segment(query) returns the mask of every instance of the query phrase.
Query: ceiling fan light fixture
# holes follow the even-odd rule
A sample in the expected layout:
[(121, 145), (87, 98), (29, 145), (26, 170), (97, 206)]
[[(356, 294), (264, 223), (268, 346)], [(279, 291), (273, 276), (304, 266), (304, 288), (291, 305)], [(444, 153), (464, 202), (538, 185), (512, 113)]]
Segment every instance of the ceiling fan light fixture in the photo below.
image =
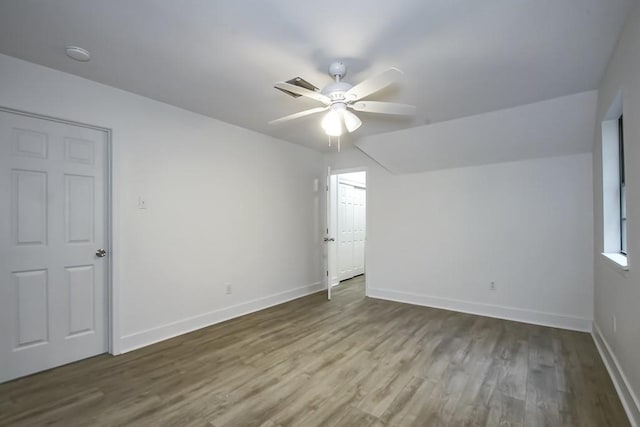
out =
[(349, 133), (353, 132), (359, 128), (362, 124), (362, 122), (355, 114), (350, 111), (344, 109), (343, 113), (344, 123), (346, 128)]
[(396, 82), (403, 74), (399, 69), (392, 68), (358, 83), (354, 86), (341, 80), (346, 75), (346, 65), (340, 61), (330, 64), (329, 73), (334, 80), (320, 90), (309, 84), (308, 88), (299, 83), (303, 80), (298, 78), (285, 82), (276, 83), (274, 87), (293, 95), (299, 95), (320, 102), (323, 106), (288, 115), (269, 122), (269, 124), (276, 124), (322, 112), (327, 111), (321, 121), (321, 127), (328, 136), (338, 137), (347, 132), (351, 133), (360, 128), (363, 123), (359, 117), (351, 111), (382, 114), (399, 115), (415, 115), (415, 106), (388, 102), (362, 100)]
[(338, 111), (331, 109), (325, 116), (322, 121), (321, 125), (327, 135), (332, 136), (338, 136), (342, 135), (343, 131), (342, 120), (342, 114)]

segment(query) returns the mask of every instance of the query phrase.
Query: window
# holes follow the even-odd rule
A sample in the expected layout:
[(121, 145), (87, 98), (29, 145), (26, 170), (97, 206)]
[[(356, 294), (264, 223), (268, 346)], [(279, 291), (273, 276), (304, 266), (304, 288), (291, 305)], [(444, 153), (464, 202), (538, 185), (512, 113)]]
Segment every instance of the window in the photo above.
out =
[(623, 120), (623, 115), (620, 115), (618, 122), (618, 138), (619, 160), (619, 191), (620, 213), (620, 248), (619, 252), (625, 256), (627, 253), (627, 229), (626, 206), (625, 168), (624, 159), (624, 143)]
[(619, 92), (602, 121), (602, 194), (603, 222), (603, 243), (602, 254), (615, 265), (624, 270), (628, 270), (627, 255), (627, 229), (626, 204), (626, 177), (624, 153), (624, 125), (622, 92)]

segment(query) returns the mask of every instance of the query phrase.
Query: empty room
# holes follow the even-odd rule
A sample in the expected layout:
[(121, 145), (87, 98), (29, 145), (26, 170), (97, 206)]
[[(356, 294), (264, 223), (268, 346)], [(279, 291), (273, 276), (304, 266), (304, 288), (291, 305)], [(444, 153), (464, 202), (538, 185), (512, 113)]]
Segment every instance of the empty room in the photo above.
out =
[(0, 0), (0, 426), (613, 426), (640, 426), (640, 274), (640, 127), (640, 2), (636, 0), (401, 0), (397, 1), (189, 0)]

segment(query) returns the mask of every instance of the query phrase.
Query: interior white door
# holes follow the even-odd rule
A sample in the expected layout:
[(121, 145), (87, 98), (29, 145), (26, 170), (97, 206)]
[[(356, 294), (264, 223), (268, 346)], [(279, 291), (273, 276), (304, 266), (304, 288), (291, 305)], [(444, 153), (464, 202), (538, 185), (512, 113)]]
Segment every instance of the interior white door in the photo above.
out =
[(345, 280), (364, 273), (364, 257), (365, 247), (366, 213), (365, 189), (343, 182), (339, 182), (338, 185), (338, 243), (338, 276), (340, 281)]
[(107, 261), (97, 255), (97, 250), (107, 248), (106, 191), (107, 134), (101, 131), (8, 112), (0, 111), (0, 323), (0, 383), (9, 380), (102, 353), (107, 351), (107, 292), (106, 283)]

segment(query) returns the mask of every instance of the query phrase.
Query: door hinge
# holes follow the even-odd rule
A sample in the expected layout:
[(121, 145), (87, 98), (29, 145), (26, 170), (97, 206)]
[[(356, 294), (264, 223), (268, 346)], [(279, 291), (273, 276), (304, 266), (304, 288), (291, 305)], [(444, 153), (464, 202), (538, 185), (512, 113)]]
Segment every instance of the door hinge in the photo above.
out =
[(330, 272), (326, 271), (326, 275), (328, 278), (328, 273)]

